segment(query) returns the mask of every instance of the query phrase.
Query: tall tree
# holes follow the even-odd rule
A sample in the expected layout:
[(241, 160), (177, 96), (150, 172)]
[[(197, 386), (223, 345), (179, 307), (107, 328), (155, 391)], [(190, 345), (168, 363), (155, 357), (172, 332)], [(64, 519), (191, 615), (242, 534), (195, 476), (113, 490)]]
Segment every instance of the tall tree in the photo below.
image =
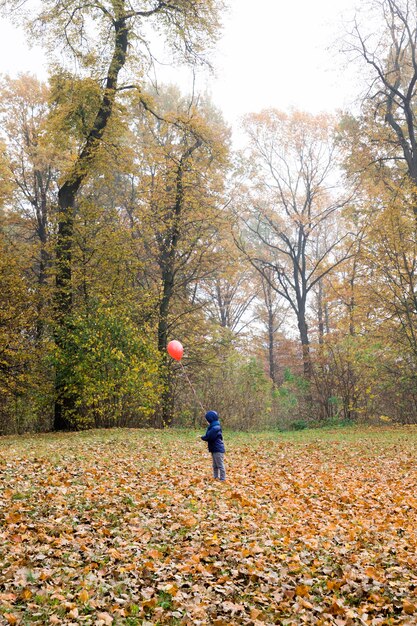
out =
[(324, 226), (333, 220), (347, 201), (346, 195), (335, 189), (336, 179), (336, 145), (332, 120), (326, 115), (315, 116), (295, 111), (288, 115), (272, 109), (258, 114), (248, 116), (244, 124), (249, 137), (250, 164), (253, 169), (246, 212), (240, 212), (247, 237), (241, 238), (241, 244), (252, 264), (288, 303), (296, 316), (303, 357), (304, 376), (311, 379), (310, 339), (308, 327), (308, 298), (314, 287), (328, 274), (341, 264), (346, 257), (346, 250), (342, 250), (341, 245), (347, 234), (342, 230), (335, 229), (332, 237), (322, 243), (317, 255), (317, 241)]
[(373, 142), (379, 144), (379, 151), (375, 155), (375, 162), (382, 164), (388, 162), (395, 163), (399, 160), (403, 161), (404, 173), (412, 184), (408, 189), (411, 195), (414, 215), (417, 221), (417, 45), (417, 6), (415, 0), (373, 0), (368, 4), (363, 6), (363, 14), (359, 12), (355, 19), (354, 26), (346, 40), (347, 52), (361, 59), (369, 71), (367, 79), (366, 107), (373, 112), (373, 122), (375, 126), (386, 126), (390, 132), (374, 133)]
[(280, 378), (280, 373), (278, 367), (277, 356), (278, 332), (281, 331), (286, 319), (288, 312), (288, 302), (279, 295), (276, 290), (272, 287), (274, 278), (272, 268), (265, 268), (259, 275), (261, 286), (258, 296), (258, 304), (256, 310), (259, 320), (266, 330), (266, 344), (268, 356), (268, 368), (269, 374), (274, 386), (278, 384)]
[[(397, 412), (401, 404), (411, 414), (415, 415), (415, 407), (408, 400), (413, 397), (415, 362), (414, 340), (417, 322), (415, 311), (415, 243), (417, 239), (417, 203), (416, 84), (417, 80), (416, 43), (416, 3), (408, 0), (383, 0), (370, 2), (364, 13), (358, 12), (352, 32), (347, 38), (347, 48), (368, 72), (363, 73), (366, 89), (360, 113), (355, 117), (345, 115), (341, 127), (341, 144), (345, 149), (345, 165), (348, 176), (360, 185), (361, 199), (356, 205), (354, 212), (356, 222), (366, 224), (366, 232), (361, 245), (359, 273), (362, 277), (359, 292), (365, 290), (368, 309), (366, 329), (369, 345), (382, 343), (385, 349), (378, 355), (379, 379), (389, 392), (385, 394), (380, 391), (378, 397), (392, 398), (402, 388), (407, 401), (403, 404), (398, 398), (393, 404), (388, 401), (384, 413)], [(352, 306), (352, 329), (360, 318), (356, 306)]]
[(36, 277), (37, 307), (38, 311), (37, 330), (38, 339), (42, 335), (45, 321), (45, 305), (50, 296), (50, 289), (46, 290), (48, 272), (50, 273), (52, 245), (50, 238), (53, 209), (56, 197), (58, 176), (65, 160), (65, 151), (54, 144), (51, 140), (48, 125), (50, 111), (48, 87), (30, 75), (21, 75), (16, 79), (4, 78), (0, 85), (0, 124), (5, 143), (5, 153), (7, 168), (4, 173), (6, 179), (13, 188), (13, 193), (8, 204), (10, 209), (21, 217), (20, 224), (21, 236), (30, 244), (33, 257), (31, 271)]
[[(143, 279), (157, 292), (157, 342), (162, 360), (165, 360), (167, 342), (173, 328), (186, 325), (187, 313), (200, 305), (197, 296), (199, 282), (216, 269), (220, 255), (216, 250), (217, 234), (223, 223), (222, 196), (224, 170), (227, 164), (229, 133), (220, 116), (209, 103), (192, 104), (187, 98), (182, 98), (176, 89), (170, 88), (154, 99), (163, 115), (159, 118), (137, 107), (133, 111), (131, 126), (135, 136), (131, 141), (136, 151), (136, 175), (130, 182), (125, 209), (130, 222), (132, 233), (146, 262)], [(163, 366), (166, 390), (162, 407), (162, 423), (171, 420), (171, 381), (167, 363)]]

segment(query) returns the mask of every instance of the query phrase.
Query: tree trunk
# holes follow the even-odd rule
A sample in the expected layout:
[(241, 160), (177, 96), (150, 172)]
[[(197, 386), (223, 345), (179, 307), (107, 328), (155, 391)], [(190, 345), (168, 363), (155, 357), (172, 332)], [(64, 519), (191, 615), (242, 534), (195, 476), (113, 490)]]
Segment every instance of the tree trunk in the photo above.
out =
[(305, 301), (299, 301), (297, 316), (297, 320), (299, 332), (300, 339), (302, 348), (303, 366), (303, 373), (305, 378), (310, 381), (312, 377), (312, 367), (310, 351), (309, 345), (308, 326), (306, 320)]
[[(162, 279), (163, 291), (159, 309), (158, 334), (158, 347), (160, 354), (165, 356), (168, 337), (168, 319), (171, 300), (174, 292), (175, 280), (175, 267), (178, 244), (180, 237), (180, 220), (184, 205), (184, 189), (183, 184), (184, 168), (188, 159), (192, 154), (202, 143), (201, 139), (197, 139), (193, 145), (186, 149), (179, 162), (176, 174), (175, 201), (172, 208), (172, 224), (163, 240), (160, 252), (160, 265), (162, 272)], [(162, 396), (160, 409), (156, 417), (156, 426), (161, 427), (170, 424), (172, 420), (173, 408), (172, 384), (170, 365), (165, 359), (162, 365), (162, 370), (161, 374), (164, 385), (164, 391)]]
[(268, 342), (269, 364), (269, 374), (275, 388), (276, 382), (276, 375), (275, 352), (275, 334), (274, 330), (275, 322), (274, 315), (272, 310), (269, 306), (268, 313)]
[(319, 345), (323, 347), (324, 341), (324, 322), (323, 299), (323, 289), (322, 282), (323, 281), (319, 280), (318, 285), (318, 309), (317, 313), (318, 317), (318, 331)]
[(172, 268), (165, 268), (162, 279), (163, 285), (163, 292), (159, 308), (158, 333), (158, 349), (162, 359), (161, 370), (161, 376), (163, 384), (163, 390), (160, 409), (156, 416), (155, 426), (161, 428), (169, 424), (172, 420), (173, 407), (172, 386), (172, 378), (170, 368), (170, 364), (166, 356), (166, 348), (168, 341), (168, 319), (170, 302), (173, 294), (174, 284), (174, 274)]
[(306, 418), (311, 419), (313, 408), (313, 398), (311, 390), (311, 384), (313, 376), (313, 370), (312, 365), (309, 345), (308, 328), (305, 316), (305, 308), (298, 311), (298, 325), (302, 349), (303, 369), (303, 375), (308, 384), (307, 388), (304, 394), (304, 400), (306, 404)]
[[(55, 305), (55, 342), (60, 352), (65, 353), (69, 345), (69, 336), (73, 301), (72, 286), (72, 250), (75, 191), (70, 189), (65, 184), (59, 191), (59, 216), (56, 249), (56, 282)], [(66, 390), (67, 383), (65, 370), (58, 365), (56, 373), (55, 388), (54, 430), (70, 430), (73, 426), (73, 416), (76, 404), (76, 395)]]
[[(125, 63), (128, 44), (128, 36), (129, 32), (126, 20), (122, 17), (114, 23), (115, 29), (114, 50), (107, 74), (106, 83), (101, 103), (83, 149), (75, 164), (71, 173), (61, 187), (58, 194), (59, 215), (56, 252), (55, 338), (59, 350), (65, 353), (69, 345), (68, 340), (71, 329), (71, 319), (73, 311), (72, 278), (72, 251), (74, 224), (74, 213), (77, 194), (82, 184), (90, 173), (93, 161), (112, 113), (117, 87), (118, 75)], [(74, 415), (77, 399), (76, 391), (66, 392), (66, 372), (58, 366), (56, 374), (55, 395), (54, 430), (69, 430), (74, 428)], [(124, 2), (120, 2), (119, 12), (123, 16)]]
[(48, 206), (46, 189), (43, 183), (42, 176), (40, 172), (36, 169), (35, 174), (36, 187), (35, 196), (37, 199), (35, 206), (37, 226), (37, 232), (40, 243), (40, 253), (38, 279), (39, 290), (37, 308), (36, 337), (36, 341), (40, 342), (44, 334), (45, 323), (44, 322), (45, 293), (44, 288), (47, 282), (47, 273), (50, 262), (50, 256), (47, 249), (48, 237)]

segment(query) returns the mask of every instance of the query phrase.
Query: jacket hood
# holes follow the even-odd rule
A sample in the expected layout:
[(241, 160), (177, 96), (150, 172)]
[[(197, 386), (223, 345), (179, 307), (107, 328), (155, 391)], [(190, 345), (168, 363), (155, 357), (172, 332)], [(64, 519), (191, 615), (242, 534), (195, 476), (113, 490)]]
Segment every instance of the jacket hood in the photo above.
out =
[(211, 410), (207, 412), (205, 416), (206, 420), (211, 424), (213, 421), (217, 421), (219, 418), (217, 412)]

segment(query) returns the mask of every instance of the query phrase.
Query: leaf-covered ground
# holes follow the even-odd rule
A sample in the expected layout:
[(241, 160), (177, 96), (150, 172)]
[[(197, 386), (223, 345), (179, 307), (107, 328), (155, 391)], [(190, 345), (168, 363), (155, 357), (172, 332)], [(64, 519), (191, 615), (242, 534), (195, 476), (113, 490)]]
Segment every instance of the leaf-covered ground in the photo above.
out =
[(197, 433), (118, 430), (0, 439), (0, 624), (89, 624), (93, 625), (180, 624), (190, 625), (333, 624), (339, 625), (417, 624), (417, 429), (403, 429), (327, 431), (287, 435), (226, 435), (228, 483), (211, 481), (209, 456)]

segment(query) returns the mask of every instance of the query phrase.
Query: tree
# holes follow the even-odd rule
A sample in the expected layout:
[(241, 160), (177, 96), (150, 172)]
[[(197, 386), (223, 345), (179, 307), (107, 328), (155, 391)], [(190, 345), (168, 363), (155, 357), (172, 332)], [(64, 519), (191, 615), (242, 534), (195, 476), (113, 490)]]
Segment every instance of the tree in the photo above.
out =
[[(382, 0), (368, 3), (365, 14), (359, 13), (346, 43), (347, 51), (355, 56), (369, 72), (365, 75), (366, 89), (360, 114), (355, 117), (345, 116), (341, 128), (346, 150), (345, 166), (349, 177), (360, 183), (362, 199), (355, 208), (356, 220), (367, 224), (366, 233), (362, 243), (361, 263), (368, 304), (367, 332), (370, 340), (385, 347), (379, 350), (379, 381), (385, 385), (385, 390), (377, 395), (390, 405), (384, 411), (398, 414), (398, 407), (402, 405), (405, 412), (415, 414), (415, 408), (409, 400), (413, 397), (415, 362), (414, 338), (416, 334), (415, 282), (417, 209), (416, 93), (417, 71), (416, 44), (416, 4), (408, 0)], [(392, 404), (392, 397), (397, 395), (400, 389), (404, 390), (403, 397), (408, 401), (398, 399)]]
[(37, 294), (37, 336), (39, 340), (45, 328), (47, 305), (50, 298), (50, 281), (47, 275), (51, 273), (51, 260), (52, 244), (50, 234), (53, 217), (53, 208), (56, 197), (58, 174), (65, 161), (64, 151), (53, 144), (48, 130), (48, 120), (50, 112), (48, 87), (30, 75), (22, 75), (15, 79), (5, 78), (0, 85), (0, 121), (5, 144), (4, 152), (7, 169), (4, 173), (6, 179), (13, 190), (6, 204), (19, 220), (19, 234), (30, 248), (33, 259), (30, 270), (36, 278), (36, 284), (32, 285)]
[(131, 125), (133, 134), (129, 145), (134, 146), (136, 166), (134, 177), (126, 180), (125, 210), (139, 254), (146, 260), (142, 280), (157, 296), (157, 343), (162, 362), (161, 369), (166, 391), (162, 403), (160, 423), (169, 423), (172, 412), (171, 375), (166, 358), (166, 346), (173, 327), (178, 334), (180, 328), (186, 328), (191, 311), (201, 306), (197, 295), (200, 282), (217, 269), (220, 253), (216, 250), (217, 234), (224, 222), (222, 207), (223, 172), (227, 165), (228, 145), (228, 131), (219, 115), (208, 102), (197, 105), (180, 96), (176, 89), (168, 88), (154, 99), (162, 116), (157, 117), (137, 106), (131, 110)]
[(34, 300), (31, 294), (28, 282), (22, 274), (17, 256), (5, 237), (6, 224), (2, 218), (0, 234), (0, 296), (1, 300), (0, 313), (0, 432), (13, 432), (18, 419), (16, 415), (19, 411), (17, 407), (18, 399), (23, 396), (30, 384), (30, 364), (32, 357), (31, 335), (33, 331), (33, 312)]
[(347, 234), (335, 225), (331, 236), (326, 242), (322, 237), (319, 249), (317, 243), (325, 226), (334, 221), (336, 216), (347, 201), (347, 195), (335, 190), (336, 180), (335, 162), (336, 148), (332, 119), (324, 115), (315, 116), (295, 111), (287, 115), (273, 109), (246, 117), (245, 127), (249, 137), (249, 162), (254, 165), (252, 183), (248, 191), (249, 198), (245, 212), (238, 210), (246, 231), (240, 239), (240, 244), (252, 264), (288, 303), (296, 316), (303, 357), (304, 376), (311, 379), (312, 371), (308, 325), (308, 299), (314, 287), (345, 260), (349, 253), (340, 247)]
[(224, 238), (221, 242), (223, 250), (221, 266), (204, 280), (200, 282), (199, 298), (214, 321), (218, 323), (222, 328), (227, 329), (235, 335), (244, 334), (254, 317), (253, 305), (257, 295), (257, 289), (254, 285), (252, 272), (231, 247), (232, 242), (228, 243)]
[(403, 166), (403, 171), (411, 183), (408, 190), (415, 217), (417, 221), (417, 118), (417, 4), (411, 0), (372, 0), (371, 4), (366, 6), (366, 12), (362, 20), (360, 13), (355, 19), (353, 30), (346, 39), (347, 51), (362, 60), (370, 70), (366, 99), (368, 108), (373, 112), (374, 125), (384, 126), (390, 131), (374, 137), (373, 141), (380, 146), (375, 155), (375, 162), (396, 164), (399, 160)]
[(268, 368), (269, 376), (275, 387), (278, 383), (281, 377), (278, 367), (277, 354), (278, 341), (277, 338), (286, 320), (288, 312), (288, 302), (280, 296), (272, 286), (274, 277), (272, 268), (265, 268), (262, 273), (258, 272), (261, 288), (258, 292), (256, 311), (258, 319), (265, 329), (266, 333), (266, 348), (268, 356)]

